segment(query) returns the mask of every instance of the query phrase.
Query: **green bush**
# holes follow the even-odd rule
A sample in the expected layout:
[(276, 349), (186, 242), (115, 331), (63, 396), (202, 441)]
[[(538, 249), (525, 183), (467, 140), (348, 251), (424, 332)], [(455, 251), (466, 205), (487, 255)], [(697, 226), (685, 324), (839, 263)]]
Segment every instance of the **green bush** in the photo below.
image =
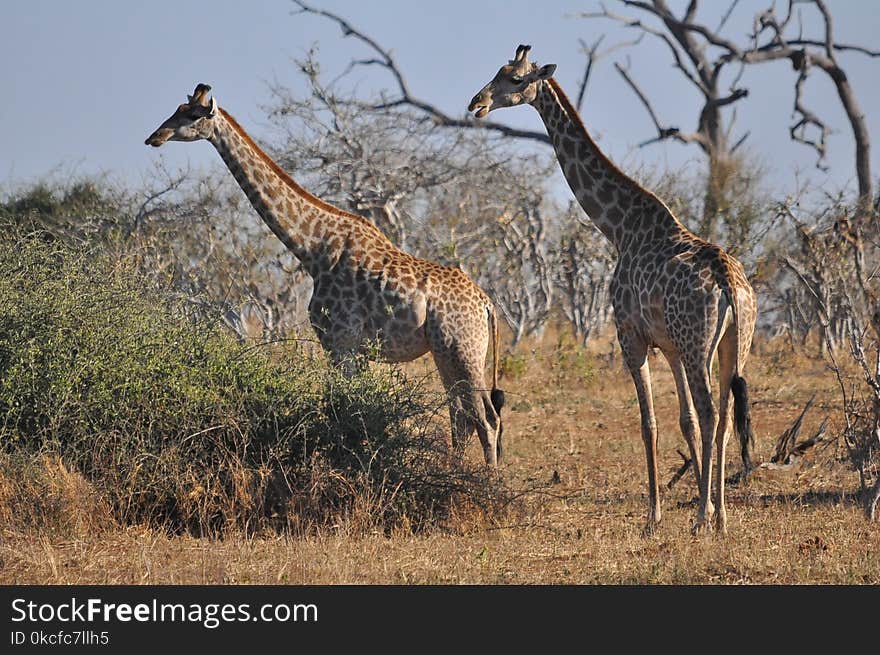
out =
[(560, 343), (554, 351), (551, 360), (551, 369), (555, 372), (558, 385), (565, 378), (571, 379), (586, 388), (590, 387), (596, 379), (596, 369), (593, 357), (581, 346), (577, 344)]
[(443, 399), (420, 384), (405, 383), (398, 369), (376, 366), (348, 379), (305, 351), (300, 341), (253, 347), (238, 342), (219, 323), (187, 309), (193, 303), (174, 297), (121, 260), (91, 255), (81, 249), (7, 228), (0, 239), (0, 442), (6, 457), (52, 453), (81, 474), (105, 496), (117, 520), (158, 524), (199, 534), (218, 534), (228, 527), (302, 529), (354, 520), (390, 528), (401, 524), (418, 527), (442, 521), (453, 508), (471, 506), (483, 511), (505, 504), (501, 488), (478, 467), (449, 460), (442, 431), (434, 417), (446, 411)]
[(82, 240), (106, 235), (126, 221), (122, 198), (119, 193), (111, 191), (107, 185), (91, 179), (83, 178), (64, 183), (41, 181), (20, 190), (0, 202), (0, 219), (5, 224), (13, 225), (22, 230), (41, 232), (43, 239), (53, 239), (62, 237)]
[(525, 354), (508, 353), (503, 355), (500, 362), (500, 369), (502, 376), (509, 378), (513, 380), (519, 379), (525, 375), (527, 368), (527, 362)]

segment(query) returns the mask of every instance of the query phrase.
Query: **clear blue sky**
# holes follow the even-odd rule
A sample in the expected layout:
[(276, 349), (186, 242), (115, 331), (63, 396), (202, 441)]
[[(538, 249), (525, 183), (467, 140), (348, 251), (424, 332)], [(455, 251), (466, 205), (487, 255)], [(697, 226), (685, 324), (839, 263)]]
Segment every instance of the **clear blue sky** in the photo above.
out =
[[(322, 63), (329, 74), (367, 51), (328, 21), (314, 16), (294, 15), (290, 0), (212, 1), (156, 0), (140, 3), (111, 0), (6, 0), (0, 4), (0, 62), (0, 189), (8, 189), (50, 175), (106, 174), (113, 180), (135, 186), (160, 156), (171, 168), (188, 164), (204, 169), (220, 162), (209, 144), (168, 144), (159, 151), (143, 145), (143, 140), (201, 81), (212, 85), (218, 101), (258, 138), (270, 136), (263, 107), (272, 100), (266, 84), (275, 79), (295, 89), (304, 88), (291, 62), (315, 43), (320, 47)], [(609, 23), (575, 18), (578, 12), (598, 9), (593, 0), (447, 0), (438, 3), (415, 0), (312, 0), (315, 5), (339, 13), (396, 54), (414, 93), (454, 114), (463, 114), (470, 98), (513, 53), (518, 43), (531, 43), (533, 61), (558, 63), (557, 78), (573, 96), (585, 62), (577, 38), (590, 42), (607, 30), (606, 45), (631, 37)], [(830, 141), (830, 177), (815, 173), (813, 152), (788, 140), (793, 92), (791, 66), (786, 62), (748, 69), (742, 83), (751, 89), (751, 97), (739, 105), (738, 129), (751, 131), (749, 147), (767, 162), (770, 180), (779, 188), (791, 187), (797, 171), (835, 189), (853, 177), (853, 142), (832, 86), (818, 73), (810, 83), (809, 106), (837, 130)], [(634, 145), (654, 135), (648, 116), (612, 68), (613, 61), (626, 61), (626, 52), (617, 52), (602, 61), (592, 80), (582, 117), (607, 153), (625, 169), (642, 164), (680, 167), (700, 159), (696, 148), (672, 143), (636, 150)], [(663, 47), (648, 38), (631, 55), (631, 74), (641, 83), (664, 121), (690, 131), (697, 120), (692, 90), (678, 78)], [(880, 172), (880, 59), (841, 55), (869, 123), (873, 144), (873, 174)], [(835, 16), (837, 40), (876, 47), (880, 28), (880, 3), (875, 0), (827, 0)], [(755, 12), (770, 0), (741, 0), (730, 22), (730, 35), (739, 40), (746, 33)], [(534, 129), (543, 129), (535, 111), (524, 107), (493, 114), (491, 118)], [(702, 11), (714, 22), (729, 2), (706, 0)], [(364, 88), (385, 86), (385, 78), (368, 78), (365, 72)], [(623, 12), (621, 4), (606, 0), (607, 7)]]

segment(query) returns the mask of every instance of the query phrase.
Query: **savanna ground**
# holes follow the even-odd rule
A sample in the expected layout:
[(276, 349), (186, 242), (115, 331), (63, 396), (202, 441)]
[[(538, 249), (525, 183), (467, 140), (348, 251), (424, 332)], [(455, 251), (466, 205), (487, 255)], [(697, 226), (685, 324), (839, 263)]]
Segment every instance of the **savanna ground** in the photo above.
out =
[[(792, 352), (788, 343), (758, 341), (747, 370), (758, 459), (769, 460), (778, 435), (789, 426), (815, 392), (817, 401), (805, 418), (803, 435), (812, 434), (825, 416), (830, 416), (827, 442), (809, 450), (803, 460), (788, 470), (757, 470), (747, 485), (728, 486), (728, 535), (691, 536), (690, 527), (696, 511), (696, 488), (690, 471), (669, 490), (665, 486), (682, 462), (676, 449), (687, 450), (678, 428), (677, 403), (672, 378), (661, 355), (652, 356), (655, 402), (658, 415), (663, 519), (656, 536), (641, 537), (647, 505), (645, 459), (639, 431), (639, 413), (632, 384), (618, 357), (609, 361), (611, 334), (586, 351), (569, 340), (546, 337), (540, 345), (523, 344), (505, 359), (502, 386), (507, 394), (503, 482), (521, 494), (503, 515), (486, 518), (473, 509), (451, 514), (441, 525), (415, 531), (402, 524), (392, 530), (366, 529), (352, 519), (296, 534), (284, 530), (232, 531), (213, 538), (171, 533), (148, 523), (122, 524), (114, 518), (101, 495), (82, 477), (50, 457), (42, 460), (50, 483), (42, 492), (53, 514), (39, 525), (15, 522), (16, 503), (7, 481), (0, 500), (5, 520), (0, 532), (0, 584), (619, 584), (876, 584), (880, 579), (880, 525), (867, 522), (858, 499), (858, 477), (848, 465), (843, 444), (836, 438), (840, 425), (837, 381), (820, 358)], [(422, 359), (405, 370), (414, 379), (433, 376), (430, 359)], [(728, 449), (728, 475), (741, 469), (734, 439)], [(477, 462), (481, 456), (473, 438), (467, 456)]]

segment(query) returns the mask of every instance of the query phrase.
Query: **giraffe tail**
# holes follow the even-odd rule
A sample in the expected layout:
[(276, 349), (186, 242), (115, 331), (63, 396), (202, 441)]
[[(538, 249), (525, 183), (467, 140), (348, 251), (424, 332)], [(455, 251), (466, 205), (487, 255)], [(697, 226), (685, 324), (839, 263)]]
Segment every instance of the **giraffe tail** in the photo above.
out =
[(744, 478), (748, 477), (754, 467), (751, 456), (751, 452), (754, 447), (754, 436), (750, 416), (750, 406), (746, 379), (735, 372), (731, 384), (731, 389), (734, 401), (734, 419), (735, 429), (740, 442)]
[(750, 412), (750, 405), (746, 380), (741, 374), (740, 365), (740, 330), (738, 312), (738, 300), (735, 285), (731, 283), (732, 276), (727, 258), (723, 254), (720, 248), (713, 246), (711, 250), (714, 256), (712, 260), (712, 270), (715, 279), (731, 309), (732, 316), (737, 345), (735, 359), (735, 368), (731, 382), (731, 391), (733, 396), (734, 426), (740, 443), (741, 457), (743, 465), (743, 477), (747, 479), (754, 467), (751, 455), (754, 445), (754, 434), (751, 423)]
[(492, 341), (493, 359), (493, 367), (492, 388), (490, 394), (490, 400), (493, 409), (498, 418), (497, 431), (496, 451), (497, 459), (500, 463), (502, 455), (502, 446), (503, 424), (501, 417), (501, 410), (505, 403), (505, 396), (504, 391), (498, 388), (498, 379), (500, 355), (499, 350), (499, 329), (496, 310), (494, 306), (490, 304), (487, 308), (490, 336)]

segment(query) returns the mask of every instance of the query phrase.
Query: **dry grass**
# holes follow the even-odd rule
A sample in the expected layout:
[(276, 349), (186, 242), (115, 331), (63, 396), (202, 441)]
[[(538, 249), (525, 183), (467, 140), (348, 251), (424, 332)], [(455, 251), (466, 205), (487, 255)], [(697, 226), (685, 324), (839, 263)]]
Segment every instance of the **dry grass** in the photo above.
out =
[[(618, 359), (609, 367), (607, 339), (592, 354), (547, 340), (540, 348), (518, 350), (517, 377), (502, 380), (507, 396), (504, 478), (512, 488), (539, 488), (524, 497), (524, 508), (499, 524), (469, 514), (446, 522), (446, 527), (415, 533), (402, 527), (388, 534), (344, 523), (305, 536), (228, 534), (223, 540), (168, 535), (151, 526), (117, 526), (89, 483), (51, 459), (37, 460), (28, 480), (1, 478), (0, 488), (0, 584), (259, 583), (330, 584), (362, 583), (693, 584), (761, 583), (780, 584), (877, 584), (880, 580), (880, 525), (867, 523), (854, 494), (859, 483), (838, 443), (813, 448), (800, 465), (788, 471), (759, 470), (747, 486), (728, 487), (728, 536), (692, 537), (689, 528), (695, 514), (696, 487), (689, 473), (671, 490), (663, 489), (663, 522), (655, 537), (640, 537), (646, 510), (646, 476), (634, 390)], [(836, 382), (821, 361), (790, 353), (784, 345), (761, 344), (747, 369), (759, 458), (769, 458), (776, 440), (815, 391), (817, 403), (805, 420), (804, 433), (810, 433), (826, 414), (832, 417), (829, 435), (839, 430)], [(660, 453), (661, 480), (665, 483), (681, 463), (675, 449), (682, 447), (673, 381), (662, 358), (653, 358), (655, 400), (661, 434)], [(735, 447), (727, 457), (731, 474), (740, 468)], [(420, 376), (431, 364), (419, 361), (410, 370)], [(469, 454), (475, 459), (481, 457), (475, 444)]]

